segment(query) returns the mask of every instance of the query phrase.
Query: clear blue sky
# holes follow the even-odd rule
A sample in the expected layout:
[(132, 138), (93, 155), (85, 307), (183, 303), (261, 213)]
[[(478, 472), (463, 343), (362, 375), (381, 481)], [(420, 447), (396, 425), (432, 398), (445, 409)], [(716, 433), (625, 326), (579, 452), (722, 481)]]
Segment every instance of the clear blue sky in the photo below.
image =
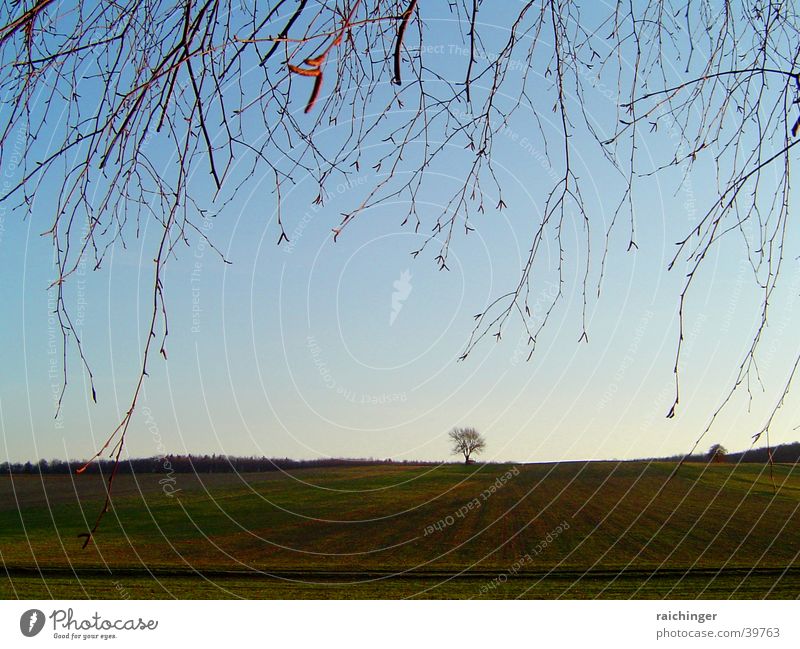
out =
[[(311, 206), (317, 188), (306, 178), (284, 196), (283, 216), (291, 243), (278, 248), (271, 177), (254, 180), (204, 228), (233, 264), (225, 265), (196, 235), (168, 266), (165, 289), (170, 321), (167, 362), (155, 357), (127, 442), (130, 456), (193, 452), (304, 458), (332, 456), (438, 460), (450, 457), (446, 433), (454, 425), (475, 425), (488, 439), (487, 460), (534, 461), (655, 456), (687, 452), (734, 379), (758, 316), (753, 280), (743, 267), (744, 249), (734, 237), (715, 248), (689, 301), (681, 406), (675, 419), (665, 419), (671, 400), (681, 271), (666, 272), (676, 242), (692, 226), (687, 201), (702, 211), (714, 198), (714, 179), (702, 162), (684, 186), (677, 171), (642, 180), (635, 190), (638, 251), (628, 252), (624, 223), (613, 238), (601, 299), (589, 295), (589, 342), (579, 344), (582, 223), (568, 224), (565, 296), (530, 363), (522, 330), (512, 323), (499, 343), (487, 338), (464, 362), (458, 362), (473, 325), (473, 315), (514, 285), (551, 182), (534, 148), (500, 135), (495, 153), (508, 210), (476, 216), (474, 233), (456, 238), (449, 272), (439, 272), (430, 253), (411, 258), (422, 237), (401, 224), (407, 206), (389, 203), (363, 214), (334, 244), (330, 234), (343, 212), (357, 204), (375, 178), (366, 162), (348, 185), (333, 182), (324, 208)], [(51, 201), (43, 191), (29, 220), (11, 211), (0, 212), (0, 302), (3, 306), (0, 387), (0, 459), (87, 457), (95, 452), (126, 408), (136, 377), (146, 326), (152, 281), (153, 224), (118, 248), (103, 269), (75, 276), (69, 295), (96, 379), (99, 403), (94, 404), (75, 355), (70, 353), (70, 383), (61, 416), (54, 420), (54, 393), (60, 389), (60, 336), (48, 313), (48, 286), (54, 276), (51, 241), (38, 235), (49, 227)], [(756, 391), (750, 414), (745, 392), (735, 399), (701, 447), (720, 442), (731, 449), (746, 448), (775, 400), (798, 349), (800, 269), (794, 236), (760, 366), (767, 393)], [(573, 142), (582, 155), (576, 164), (595, 223), (591, 286), (596, 284), (603, 225), (611, 216), (621, 187), (589, 139)], [(462, 150), (456, 146), (429, 174), (420, 202), (433, 215), (457, 188)], [(795, 440), (799, 401), (792, 395), (773, 426), (773, 444)], [(639, 143), (642, 160), (664, 161), (673, 156), (668, 135), (655, 134)], [(609, 129), (615, 114), (605, 88), (597, 87), (587, 102), (597, 123)], [(441, 53), (431, 49), (431, 64), (460, 79), (464, 62), (443, 40)], [(532, 129), (529, 108), (518, 112), (511, 127), (523, 137)], [(556, 142), (557, 124), (548, 104), (538, 114)], [(544, 281), (534, 286), (534, 298), (547, 295), (553, 286)], [(387, 145), (378, 143), (364, 158), (377, 157)], [(300, 121), (304, 100), (298, 93), (296, 104)], [(336, 128), (324, 136), (335, 142)]]

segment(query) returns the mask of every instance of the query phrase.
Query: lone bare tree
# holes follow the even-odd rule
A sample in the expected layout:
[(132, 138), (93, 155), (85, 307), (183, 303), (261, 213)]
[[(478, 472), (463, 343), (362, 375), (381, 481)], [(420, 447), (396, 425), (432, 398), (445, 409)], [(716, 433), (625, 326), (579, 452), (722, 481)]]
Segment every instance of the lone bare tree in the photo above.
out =
[[(233, 198), (266, 179), (274, 192), (272, 222), (277, 245), (289, 244), (298, 217), (283, 210), (286, 190), (310, 180), (319, 206), (326, 204), (338, 182), (356, 187), (344, 212), (330, 223), (334, 242), (366, 211), (380, 204), (404, 205), (399, 225), (425, 235), (413, 257), (426, 253), (441, 270), (448, 270), (452, 245), (479, 227), (492, 227), (489, 214), (520, 209), (529, 227), (529, 246), (516, 279), (481, 307), (461, 359), (486, 337), (500, 340), (512, 320), (526, 333), (530, 359), (572, 280), (583, 299), (574, 333), (577, 342), (589, 341), (587, 309), (600, 296), (607, 265), (614, 255), (635, 254), (640, 242), (634, 193), (639, 178), (676, 171), (681, 183), (701, 168), (714, 179), (716, 198), (691, 210), (669, 266), (684, 278), (676, 302), (674, 393), (664, 412), (672, 418), (680, 403), (686, 315), (702, 267), (723, 240), (737, 239), (760, 302), (756, 331), (720, 404), (695, 444), (693, 452), (737, 389), (759, 384), (758, 357), (790, 239), (790, 171), (800, 123), (800, 19), (793, 2), (681, 0), (603, 3), (574, 0), (528, 0), (518, 3), (463, 0), (435, 3), (412, 0), (268, 0), (243, 4), (213, 0), (172, 0), (58, 3), (53, 0), (0, 0), (0, 164), (4, 170), (0, 206), (40, 220), (43, 195), (50, 219), (40, 230), (51, 239), (56, 270), (51, 280), (63, 349), (63, 391), (67, 389), (69, 348), (82, 365), (93, 400), (99, 398), (82, 331), (70, 312), (69, 283), (81, 268), (100, 269), (112, 250), (151, 225), (158, 231), (152, 250), (151, 309), (143, 335), (140, 371), (123, 416), (100, 449), (119, 460), (152, 355), (167, 357), (168, 312), (163, 268), (193, 238), (207, 239), (206, 220), (223, 216)], [(546, 185), (540, 206), (515, 206), (505, 188), (501, 142), (525, 143), (531, 162), (520, 172)], [(585, 184), (598, 172), (620, 180), (616, 196), (604, 187), (609, 216), (586, 200)], [(442, 166), (458, 180), (436, 209), (420, 197)], [(767, 435), (800, 364), (800, 356), (771, 396), (774, 407), (754, 439)], [(668, 154), (657, 161), (640, 153), (646, 138), (660, 140)], [(558, 288), (539, 304), (537, 284), (550, 276)], [(606, 170), (580, 162), (592, 148)], [(568, 259), (578, 271), (576, 280), (564, 272)], [(369, 169), (366, 184), (351, 180)]]
[(486, 444), (485, 440), (479, 432), (475, 428), (467, 427), (457, 427), (450, 431), (448, 435), (452, 443), (452, 453), (455, 455), (463, 455), (466, 464), (472, 463), (471, 455), (475, 454), (479, 454), (485, 450)]

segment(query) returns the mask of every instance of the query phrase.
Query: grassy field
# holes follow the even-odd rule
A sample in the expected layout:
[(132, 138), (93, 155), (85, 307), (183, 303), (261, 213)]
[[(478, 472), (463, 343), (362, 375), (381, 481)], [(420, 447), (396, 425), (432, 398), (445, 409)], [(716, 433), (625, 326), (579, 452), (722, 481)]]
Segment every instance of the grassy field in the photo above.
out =
[(298, 470), (291, 473), (176, 475), (173, 496), (163, 490), (164, 475), (120, 476), (113, 502), (93, 545), (83, 551), (77, 535), (87, 530), (103, 502), (104, 486), (99, 476), (7, 476), (0, 479), (0, 591), (2, 598), (427, 598), (800, 598), (800, 469), (776, 464), (772, 484), (767, 467), (688, 464), (668, 482), (674, 464), (594, 462), (555, 464), (420, 467), (395, 465)]

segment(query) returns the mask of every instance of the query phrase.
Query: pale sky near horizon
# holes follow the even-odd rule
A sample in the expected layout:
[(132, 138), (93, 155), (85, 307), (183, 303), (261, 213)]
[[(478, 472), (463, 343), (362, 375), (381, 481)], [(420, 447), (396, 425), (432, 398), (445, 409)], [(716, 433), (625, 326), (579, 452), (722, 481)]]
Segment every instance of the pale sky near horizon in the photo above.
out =
[[(625, 224), (613, 236), (600, 299), (589, 290), (588, 343), (579, 343), (582, 258), (574, 252), (584, 237), (580, 220), (568, 224), (565, 297), (528, 363), (524, 331), (513, 322), (499, 343), (489, 337), (459, 363), (477, 312), (516, 283), (551, 180), (541, 165), (539, 150), (518, 138), (499, 136), (495, 154), (508, 209), (474, 217), (475, 232), (455, 239), (449, 272), (439, 272), (431, 253), (411, 258), (424, 235), (402, 226), (404, 203), (386, 204), (362, 214), (334, 244), (330, 231), (376, 179), (371, 170), (329, 187), (330, 197), (322, 209), (311, 205), (317, 189), (307, 178), (284, 196), (283, 217), (291, 243), (279, 247), (270, 177), (254, 181), (203, 228), (232, 263), (226, 266), (196, 235), (168, 266), (165, 283), (170, 322), (167, 362), (155, 355), (126, 445), (129, 456), (148, 456), (171, 452), (310, 458), (331, 456), (434, 460), (450, 458), (446, 432), (455, 425), (475, 425), (488, 439), (485, 459), (523, 461), (639, 458), (687, 453), (733, 382), (759, 316), (757, 296), (741, 242), (732, 237), (715, 247), (689, 300), (680, 405), (675, 419), (664, 417), (671, 405), (681, 271), (666, 272), (676, 242), (691, 226), (692, 216), (713, 203), (715, 182), (702, 161), (684, 185), (679, 170), (641, 180), (634, 191), (639, 250), (628, 252)], [(137, 374), (151, 295), (154, 224), (116, 249), (102, 270), (77, 274), (70, 298), (96, 379), (99, 403), (94, 404), (74, 353), (70, 357), (70, 381), (62, 413), (54, 420), (54, 396), (60, 389), (60, 338), (51, 317), (52, 243), (46, 238), (49, 198), (43, 195), (29, 220), (7, 210), (0, 215), (0, 299), (3, 303), (0, 390), (0, 460), (91, 457), (125, 412)], [(750, 412), (746, 391), (739, 392), (699, 449), (719, 441), (732, 451), (747, 448), (780, 394), (798, 349), (800, 269), (797, 233), (792, 233), (759, 368), (766, 388), (754, 387)], [(600, 246), (620, 188), (593, 141), (580, 144), (579, 168), (588, 204), (597, 217), (592, 244)], [(458, 145), (450, 156), (432, 167), (419, 203), (432, 211), (444, 205), (458, 184)], [(772, 444), (796, 441), (800, 400), (792, 392), (772, 427)], [(654, 134), (641, 140), (639, 156), (656, 164), (673, 156), (668, 135)], [(613, 107), (600, 87), (587, 103), (599, 125), (614, 117)], [(461, 76), (463, 60), (443, 43), (440, 66)], [(554, 286), (545, 279), (534, 286), (532, 303), (544, 303)], [(558, 129), (548, 108), (539, 115), (553, 134)], [(522, 112), (511, 124), (525, 138), (526, 115)], [(589, 286), (599, 279), (596, 256)]]

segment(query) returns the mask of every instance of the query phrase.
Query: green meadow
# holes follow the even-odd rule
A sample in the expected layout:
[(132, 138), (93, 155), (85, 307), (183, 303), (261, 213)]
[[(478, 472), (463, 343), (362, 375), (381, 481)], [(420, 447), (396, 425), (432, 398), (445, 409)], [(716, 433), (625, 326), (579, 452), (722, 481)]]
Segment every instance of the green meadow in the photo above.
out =
[(90, 527), (104, 500), (105, 484), (99, 475), (4, 476), (0, 481), (0, 591), (2, 598), (568, 598), (796, 598), (800, 596), (800, 471), (794, 465), (763, 465), (686, 464), (669, 480), (675, 464), (663, 462), (577, 462), (556, 464), (443, 466), (388, 465), (296, 470), (253, 474), (176, 474), (171, 484), (158, 474), (120, 475), (115, 483), (113, 503), (92, 544), (83, 550), (78, 535)]

